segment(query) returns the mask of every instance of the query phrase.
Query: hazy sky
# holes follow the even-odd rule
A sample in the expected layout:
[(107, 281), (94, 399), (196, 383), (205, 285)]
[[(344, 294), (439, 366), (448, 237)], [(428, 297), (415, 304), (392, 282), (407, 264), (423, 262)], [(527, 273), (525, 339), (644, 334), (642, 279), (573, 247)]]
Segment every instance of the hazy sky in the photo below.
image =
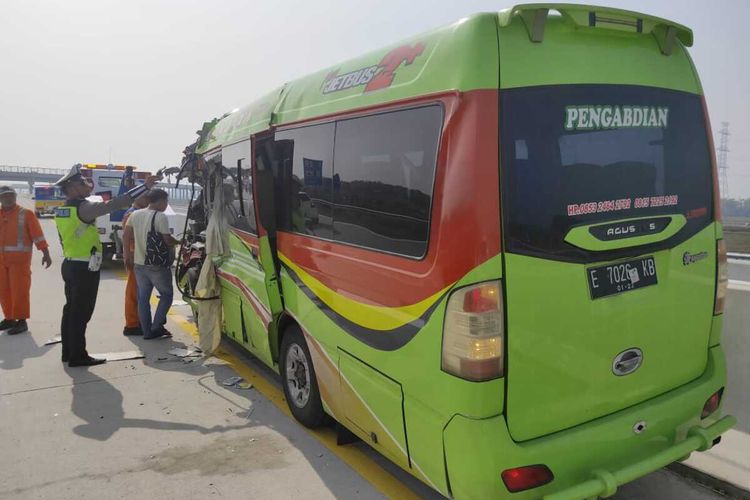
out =
[[(0, 0), (0, 164), (67, 168), (77, 162), (109, 162), (136, 164), (147, 170), (179, 163), (183, 147), (194, 140), (196, 131), (204, 121), (248, 103), (286, 81), (479, 11), (495, 11), (513, 5), (510, 1), (449, 0), (371, 1), (367, 0), (247, 1), (70, 0), (66, 1)], [(750, 0), (595, 0), (596, 4), (616, 6), (672, 19), (694, 29), (695, 45), (690, 51), (701, 75), (715, 132), (723, 121), (731, 122), (729, 165), (730, 196), (750, 197), (750, 61), (747, 49)]]

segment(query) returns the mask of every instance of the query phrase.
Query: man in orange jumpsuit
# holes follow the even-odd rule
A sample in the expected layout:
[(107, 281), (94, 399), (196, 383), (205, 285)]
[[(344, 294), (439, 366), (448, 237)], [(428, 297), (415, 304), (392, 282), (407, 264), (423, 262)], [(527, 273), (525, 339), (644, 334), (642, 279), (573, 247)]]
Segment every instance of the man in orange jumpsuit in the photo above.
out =
[(0, 324), (0, 330), (6, 330), (9, 335), (20, 334), (28, 331), (27, 320), (30, 316), (30, 300), (32, 245), (36, 246), (43, 254), (42, 264), (47, 268), (52, 264), (47, 243), (38, 220), (33, 211), (22, 208), (16, 202), (17, 196), (15, 190), (8, 186), (0, 186), (0, 302), (4, 316), (3, 320)]
[[(123, 332), (124, 335), (142, 335), (138, 312), (138, 301), (137, 297), (138, 293), (136, 278), (132, 266), (127, 268), (128, 274), (125, 295), (125, 326)], [(122, 223), (123, 229), (126, 225), (130, 214), (136, 210), (142, 209), (148, 206), (149, 202), (145, 195), (141, 195), (133, 201), (132, 207), (126, 211), (123, 217)], [(134, 251), (131, 247), (131, 253)]]

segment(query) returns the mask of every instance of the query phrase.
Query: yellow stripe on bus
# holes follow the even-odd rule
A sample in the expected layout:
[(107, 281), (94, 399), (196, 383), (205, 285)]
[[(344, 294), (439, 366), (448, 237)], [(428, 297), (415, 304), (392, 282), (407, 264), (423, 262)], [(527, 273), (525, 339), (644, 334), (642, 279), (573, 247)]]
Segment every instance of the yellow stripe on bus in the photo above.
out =
[(294, 263), (279, 251), (279, 257), (317, 297), (335, 312), (353, 323), (369, 329), (383, 331), (392, 330), (420, 318), (453, 284), (447, 286), (433, 295), (415, 304), (398, 307), (388, 307), (365, 304), (339, 294), (329, 288)]

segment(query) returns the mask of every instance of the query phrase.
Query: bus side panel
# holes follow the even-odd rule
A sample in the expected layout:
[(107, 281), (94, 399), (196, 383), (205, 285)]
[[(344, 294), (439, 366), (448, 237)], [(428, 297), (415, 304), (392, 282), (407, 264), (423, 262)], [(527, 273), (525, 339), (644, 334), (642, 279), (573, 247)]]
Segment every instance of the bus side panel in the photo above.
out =
[(221, 297), (223, 308), (223, 333), (235, 341), (242, 342), (242, 332), (240, 306), (240, 300), (239, 295), (222, 284)]
[(230, 256), (224, 259), (217, 267), (217, 273), (222, 282), (222, 286), (230, 288), (237, 296), (242, 305), (242, 310), (237, 309), (236, 318), (245, 317), (239, 326), (239, 337), (232, 337), (244, 346), (268, 366), (274, 367), (271, 351), (271, 345), (269, 340), (268, 327), (272, 319), (265, 283), (265, 273), (253, 257), (250, 248), (255, 248), (257, 253), (257, 239), (251, 235), (239, 235), (232, 231), (229, 238)]
[[(403, 408), (403, 395), (401, 385), (343, 351), (339, 349), (339, 364), (341, 380), (342, 398), (346, 420), (346, 425), (363, 438), (367, 443), (403, 468), (408, 468), (409, 460), (404, 427)], [(377, 417), (370, 407), (378, 408)]]
[[(407, 345), (395, 351), (378, 351), (365, 347), (347, 334), (322, 311), (323, 305), (304, 284), (294, 280), (286, 267), (281, 272), (286, 308), (303, 328), (313, 361), (325, 410), (367, 442), (371, 443), (369, 432), (374, 429), (379, 438), (385, 433), (395, 436), (402, 432), (404, 424), (394, 417), (393, 399), (380, 395), (380, 378), (386, 378), (383, 385), (391, 387), (395, 384), (402, 387), (405, 423), (411, 468), (391, 452), (384, 454), (438, 491), (448, 495), (442, 446), (443, 429), (456, 413), (475, 418), (485, 418), (502, 413), (504, 379), (497, 379), (481, 383), (465, 381), (441, 371), (440, 358), (442, 327), (447, 294), (441, 297), (427, 323)], [(469, 272), (456, 282), (455, 287), (500, 278), (502, 274), (501, 257), (497, 255)], [(336, 348), (330, 347), (331, 343), (345, 346), (367, 356), (371, 364), (389, 375), (383, 375), (356, 359), (350, 363), (359, 369), (347, 371), (347, 362), (335, 363)], [(390, 374), (396, 374), (403, 379), (393, 380)], [(398, 448), (391, 439), (391, 448)], [(378, 385), (371, 386), (377, 378)]]
[[(318, 386), (324, 410), (329, 415), (340, 422), (345, 421), (345, 413), (343, 399), (341, 392), (341, 379), (337, 362), (335, 360), (335, 354), (332, 354), (302, 326), (302, 330), (305, 336), (315, 371)], [(290, 292), (290, 295), (294, 297), (297, 292)]]
[[(481, 383), (467, 382), (440, 370), (443, 321), (446, 300), (452, 288), (501, 277), (498, 152), (498, 93), (494, 89), (463, 93), (458, 102), (450, 97), (444, 100), (444, 120), (437, 160), (427, 255), (421, 261), (284, 231), (278, 231), (278, 246), (285, 308), (309, 334), (308, 341), (314, 361), (326, 409), (342, 422), (347, 422), (343, 409), (334, 408), (337, 391), (352, 391), (342, 401), (349, 402), (361, 397), (366, 401), (370, 416), (358, 414), (359, 419), (379, 419), (393, 436), (398, 432), (396, 419), (389, 419), (393, 406), (372, 394), (367, 377), (349, 377), (347, 389), (336, 387), (330, 376), (330, 359), (339, 347), (402, 387), (410, 467), (394, 460), (436, 490), (448, 495), (442, 440), (443, 429), (454, 415), (461, 414), (476, 418), (489, 418), (503, 412), (504, 379), (497, 379)], [(361, 340), (365, 335), (372, 339), (372, 346)], [(398, 339), (402, 332), (413, 337)], [(384, 338), (396, 341), (390, 347)]]

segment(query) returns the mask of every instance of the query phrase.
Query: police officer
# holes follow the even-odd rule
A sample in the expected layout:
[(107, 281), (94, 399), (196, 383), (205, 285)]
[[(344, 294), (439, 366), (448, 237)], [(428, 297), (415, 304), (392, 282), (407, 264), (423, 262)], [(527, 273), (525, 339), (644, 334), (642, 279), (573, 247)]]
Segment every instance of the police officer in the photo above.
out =
[(90, 356), (86, 350), (85, 334), (87, 325), (95, 308), (100, 276), (99, 270), (102, 257), (102, 247), (95, 222), (97, 217), (129, 207), (133, 200), (148, 190), (160, 179), (156, 176), (149, 176), (144, 183), (107, 202), (90, 202), (86, 200), (93, 190), (92, 182), (82, 175), (81, 165), (77, 164), (71, 168), (70, 172), (57, 181), (56, 185), (61, 187), (67, 199), (64, 205), (56, 210), (55, 220), (63, 248), (64, 258), (62, 265), (62, 276), (65, 283), (66, 304), (63, 309), (61, 325), (62, 345), (62, 361), (67, 362), (70, 367), (95, 365), (104, 363), (106, 359), (97, 359)]

